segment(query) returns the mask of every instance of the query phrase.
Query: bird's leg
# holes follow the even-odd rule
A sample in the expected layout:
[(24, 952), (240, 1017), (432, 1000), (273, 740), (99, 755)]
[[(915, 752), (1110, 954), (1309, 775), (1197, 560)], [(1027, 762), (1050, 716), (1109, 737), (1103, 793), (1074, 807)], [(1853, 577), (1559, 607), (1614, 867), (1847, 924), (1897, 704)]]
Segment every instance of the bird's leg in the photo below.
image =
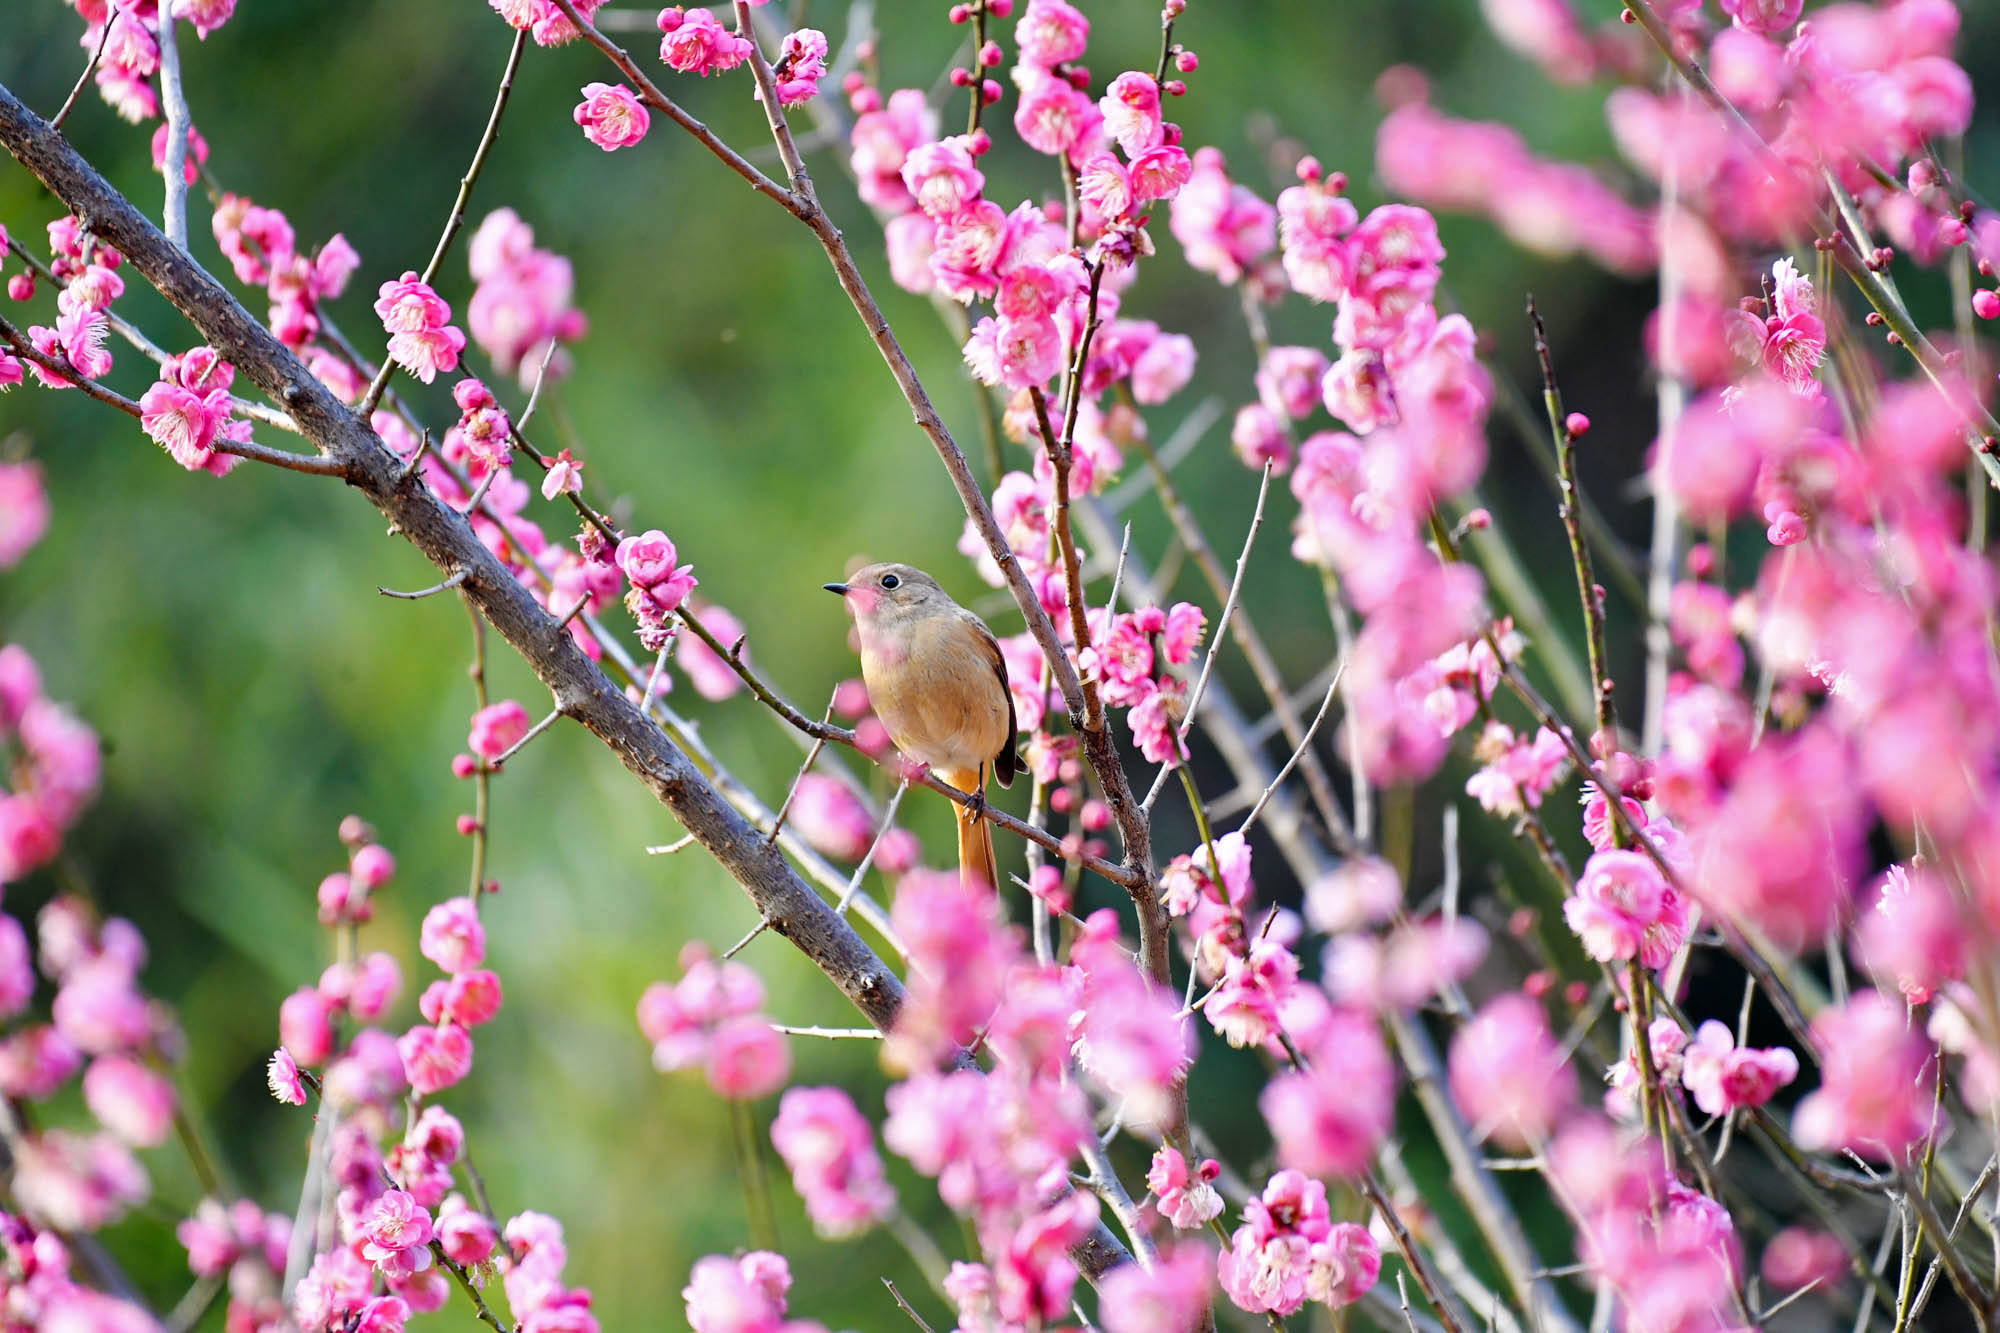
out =
[(977, 770), (977, 780), (973, 788), (968, 794), (969, 798), (965, 805), (968, 814), (975, 823), (985, 817), (988, 805), (985, 793), (985, 765), (983, 762)]

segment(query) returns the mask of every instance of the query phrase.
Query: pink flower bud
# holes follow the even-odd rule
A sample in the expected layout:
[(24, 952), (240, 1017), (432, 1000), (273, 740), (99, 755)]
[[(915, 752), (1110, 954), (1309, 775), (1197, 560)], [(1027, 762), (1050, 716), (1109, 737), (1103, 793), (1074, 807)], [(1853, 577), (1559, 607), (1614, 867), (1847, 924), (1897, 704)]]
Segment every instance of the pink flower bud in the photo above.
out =
[(451, 767), (453, 776), (460, 779), (471, 778), (478, 770), (478, 762), (471, 754), (461, 753), (454, 756)]
[(1571, 412), (1566, 417), (1564, 423), (1566, 433), (1573, 438), (1580, 438), (1589, 432), (1591, 425), (1590, 419), (1584, 414), (1579, 412)]
[(1980, 289), (1973, 294), (1972, 305), (1974, 312), (1982, 319), (1991, 319), (2000, 318), (2000, 293), (1990, 289)]
[(510, 699), (489, 706), (473, 714), (468, 746), (473, 752), (489, 762), (497, 759), (525, 737), (532, 723), (524, 706)]
[(1175, 67), (1181, 74), (1191, 74), (1199, 68), (1199, 60), (1196, 54), (1190, 50), (1183, 49), (1176, 54), (1175, 61)]
[(7, 281), (7, 292), (10, 299), (19, 302), (26, 302), (34, 297), (36, 285), (36, 276), (31, 270), (12, 275)]
[(301, 1064), (310, 1068), (323, 1062), (332, 1054), (334, 1039), (331, 1024), (333, 1004), (315, 988), (305, 987), (296, 991), (281, 1004), (279, 1016), (280, 1044)]
[(420, 931), (420, 952), (447, 973), (456, 974), (476, 968), (484, 958), (486, 944), (484, 928), (479, 919), (476, 903), (470, 897), (456, 897), (437, 904), (425, 916)]
[(369, 844), (360, 848), (355, 854), (351, 863), (351, 873), (356, 883), (366, 890), (378, 889), (393, 876), (396, 866), (395, 858), (387, 849), (377, 844)]
[(468, 814), (460, 814), (457, 819), (455, 826), (458, 833), (462, 836), (471, 836), (479, 830), (479, 824), (475, 816)]

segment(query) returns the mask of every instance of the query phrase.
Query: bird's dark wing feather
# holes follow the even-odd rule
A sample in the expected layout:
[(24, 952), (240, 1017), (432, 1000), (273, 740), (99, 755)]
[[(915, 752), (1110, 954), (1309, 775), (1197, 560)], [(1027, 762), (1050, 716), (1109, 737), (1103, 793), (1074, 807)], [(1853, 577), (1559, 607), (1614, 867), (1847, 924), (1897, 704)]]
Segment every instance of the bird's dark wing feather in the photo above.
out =
[(1008, 718), (1006, 743), (992, 760), (994, 774), (1001, 787), (1009, 787), (1020, 768), (1020, 761), (1016, 752), (1018, 728), (1004, 657), (994, 636), (982, 622), (974, 618), (973, 622), (979, 631), (981, 640), (990, 659), (1006, 702)]

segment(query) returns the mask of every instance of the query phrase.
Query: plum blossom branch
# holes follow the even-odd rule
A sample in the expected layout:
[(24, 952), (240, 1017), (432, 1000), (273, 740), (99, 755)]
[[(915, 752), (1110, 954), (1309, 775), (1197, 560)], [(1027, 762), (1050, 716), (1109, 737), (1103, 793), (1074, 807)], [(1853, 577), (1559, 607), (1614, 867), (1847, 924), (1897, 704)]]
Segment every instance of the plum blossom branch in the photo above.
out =
[(52, 129), (60, 129), (73, 109), (99, 63), (110, 36), (112, 24), (108, 20), (102, 26), (96, 47), (75, 84), (50, 123)]

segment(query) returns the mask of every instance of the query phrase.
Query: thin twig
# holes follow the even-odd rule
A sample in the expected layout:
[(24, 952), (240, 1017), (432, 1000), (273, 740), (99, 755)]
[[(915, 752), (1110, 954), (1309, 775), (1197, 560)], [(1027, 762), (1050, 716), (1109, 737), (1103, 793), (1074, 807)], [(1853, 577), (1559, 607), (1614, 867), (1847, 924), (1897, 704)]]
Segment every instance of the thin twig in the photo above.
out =
[(113, 10), (106, 14), (97, 44), (82, 73), (58, 111), (49, 123), (52, 129), (59, 130), (73, 109), (99, 63), (114, 22), (122, 16), (122, 11)]
[(470, 570), (462, 567), (440, 582), (425, 588), (412, 591), (401, 591), (378, 586), (378, 593), (388, 597), (406, 600), (417, 600), (427, 598), (461, 586), (465, 583), (470, 575)]
[[(1227, 594), (1216, 624), (1210, 635), (1210, 646), (1201, 671), (1189, 695), (1185, 715), (1178, 729), (1178, 738), (1184, 742), (1194, 723), (1199, 705), (1204, 695), (1222, 644), (1224, 633), (1237, 606), (1243, 578), (1254, 542), (1263, 522), (1264, 507), (1272, 472), (1272, 464), (1267, 460), (1263, 470), (1254, 510)], [(1141, 804), (1142, 809), (1150, 809), (1164, 786), (1169, 770), (1164, 766)]]
[(688, 834), (670, 844), (649, 846), (644, 849), (647, 855), (673, 855), (694, 844), (696, 840), (694, 834)]
[(1339, 687), (1344, 671), (1344, 661), (1329, 684), (1319, 709), (1309, 725), (1301, 742), (1257, 800), (1239, 826), (1238, 831), (1246, 836), (1277, 788), (1291, 772), (1324, 721)]
[(900, 1292), (893, 1281), (886, 1276), (881, 1279), (896, 1304), (923, 1333), (933, 1333), (931, 1326), (914, 1310)]
[(490, 772), (498, 772), (505, 763), (549, 728), (564, 715), (565, 710), (558, 706), (534, 725), (513, 745), (497, 757), (487, 762), (486, 766)]
[[(768, 844), (776, 843), (802, 783), (823, 750), (827, 739), (823, 731), (815, 739), (788, 790), (785, 798), (778, 810), (767, 838)], [(825, 728), (830, 722), (839, 692), (837, 686), (830, 698), (821, 719), (821, 727)]]
[[(504, 68), (489, 117), (470, 164), (460, 183), (452, 208), (420, 280), (427, 286), (433, 282), (454, 239), (464, 225), (466, 204), (483, 169), (499, 130), (501, 118), (510, 98), (514, 78), (529, 34), (525, 29), (517, 32)], [(380, 402), (396, 363), (386, 355), (356, 411), (365, 420)]]
[(857, 865), (847, 886), (835, 906), (835, 913), (845, 915), (868, 870), (872, 864), (883, 839), (891, 830), (896, 812), (902, 798), (908, 787), (908, 780), (904, 779), (898, 783), (885, 808), (876, 833), (863, 857)]

